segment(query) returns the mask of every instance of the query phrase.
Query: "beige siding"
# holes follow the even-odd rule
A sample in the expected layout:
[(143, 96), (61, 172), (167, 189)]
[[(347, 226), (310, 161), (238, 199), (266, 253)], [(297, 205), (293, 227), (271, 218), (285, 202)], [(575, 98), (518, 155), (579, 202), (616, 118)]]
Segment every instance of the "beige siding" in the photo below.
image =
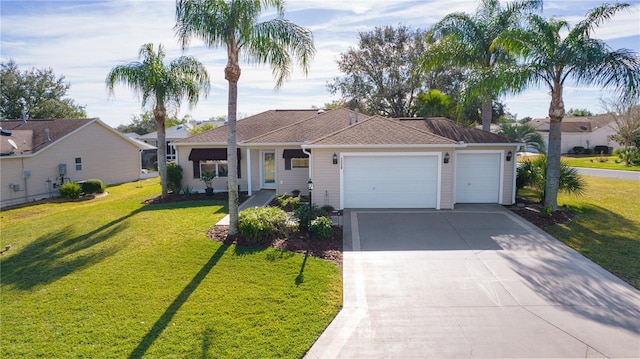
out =
[(454, 176), (455, 162), (452, 150), (442, 150), (442, 159), (448, 151), (450, 156), (450, 160), (448, 164), (441, 163), (441, 188), (440, 209), (453, 209), (454, 205)]
[(308, 191), (308, 187), (307, 183), (309, 179), (309, 168), (292, 168), (289, 170), (285, 170), (285, 160), (283, 157), (283, 151), (286, 149), (295, 149), (295, 146), (289, 146), (276, 149), (276, 164), (277, 171), (276, 175), (277, 187), (277, 193), (281, 194), (286, 193), (290, 193), (294, 190), (298, 190), (305, 195)]
[[(52, 184), (60, 182), (59, 164), (65, 164), (67, 169), (66, 179), (76, 182), (93, 178), (102, 179), (107, 185), (137, 180), (140, 178), (140, 154), (137, 146), (98, 123), (92, 123), (45, 149), (31, 156), (19, 158), (1, 158), (2, 174), (2, 206), (16, 204), (15, 193), (5, 192), (5, 186), (8, 190), (8, 183), (20, 180), (20, 194), (23, 200), (17, 203), (22, 203), (26, 197), (30, 201), (59, 194)], [(75, 158), (82, 158), (82, 170), (76, 170)], [(23, 180), (22, 176), (24, 169), (31, 172), (30, 178)]]

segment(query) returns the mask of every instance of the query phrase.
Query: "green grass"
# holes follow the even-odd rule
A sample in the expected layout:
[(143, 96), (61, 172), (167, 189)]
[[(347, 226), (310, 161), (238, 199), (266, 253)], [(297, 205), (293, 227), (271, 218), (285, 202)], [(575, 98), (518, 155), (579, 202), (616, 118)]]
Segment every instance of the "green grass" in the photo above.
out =
[(638, 203), (638, 195), (640, 191), (640, 182), (629, 180), (611, 179), (599, 177), (584, 176), (587, 184), (587, 190), (584, 196), (576, 197), (560, 194), (558, 200), (560, 205), (565, 205), (578, 215), (571, 221), (565, 224), (548, 227), (544, 229), (552, 235), (635, 287), (640, 289), (640, 207)]
[(616, 156), (575, 156), (562, 156), (562, 159), (567, 162), (568, 166), (577, 167), (594, 168), (603, 169), (624, 170), (631, 171), (640, 171), (640, 165), (628, 166), (622, 162), (618, 163), (615, 162), (621, 160)]
[(214, 200), (186, 202), (163, 205), (142, 205), (142, 201), (159, 194), (158, 179), (110, 187), (108, 196), (84, 202), (45, 204), (2, 211), (0, 215), (1, 226), (0, 249), (10, 243), (11, 249), (0, 257), (1, 289), (0, 355), (4, 358), (265, 358), (298, 358), (305, 353), (337, 313), (341, 304), (341, 270), (331, 262), (273, 249), (226, 246), (208, 239), (205, 232), (227, 213), (226, 203)]

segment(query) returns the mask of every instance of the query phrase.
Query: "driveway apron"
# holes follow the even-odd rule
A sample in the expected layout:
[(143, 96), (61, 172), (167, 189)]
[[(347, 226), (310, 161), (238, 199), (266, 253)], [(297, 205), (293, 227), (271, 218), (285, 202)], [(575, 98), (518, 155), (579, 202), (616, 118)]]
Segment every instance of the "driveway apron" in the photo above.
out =
[(497, 205), (458, 205), (455, 211), (419, 210), (345, 210), (343, 275), (344, 289), (343, 308), (307, 354), (307, 358), (640, 358), (640, 292), (542, 231)]

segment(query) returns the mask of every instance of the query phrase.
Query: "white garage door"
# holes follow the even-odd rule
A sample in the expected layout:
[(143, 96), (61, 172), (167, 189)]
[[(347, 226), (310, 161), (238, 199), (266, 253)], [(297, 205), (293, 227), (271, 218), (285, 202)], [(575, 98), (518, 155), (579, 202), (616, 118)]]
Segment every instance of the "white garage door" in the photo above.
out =
[(434, 208), (438, 206), (437, 200), (438, 186), (438, 157), (421, 155), (376, 156), (351, 156), (345, 155), (343, 161), (343, 202), (344, 208)]
[(499, 203), (500, 177), (500, 163), (501, 157), (499, 153), (482, 153), (478, 154), (464, 153), (458, 153), (456, 157), (456, 203)]

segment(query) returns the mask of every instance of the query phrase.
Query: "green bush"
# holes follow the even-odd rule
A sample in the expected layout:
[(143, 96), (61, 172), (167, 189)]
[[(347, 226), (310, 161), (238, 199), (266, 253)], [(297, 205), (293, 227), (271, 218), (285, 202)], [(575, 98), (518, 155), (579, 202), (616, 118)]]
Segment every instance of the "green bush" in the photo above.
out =
[(281, 207), (286, 209), (289, 208), (293, 210), (295, 210), (299, 205), (301, 199), (300, 197), (292, 196), (288, 196), (286, 193), (282, 195), (276, 195), (275, 197), (280, 206)]
[(315, 238), (327, 239), (333, 235), (333, 231), (332, 222), (329, 218), (324, 216), (320, 216), (315, 219), (311, 222), (311, 231)]
[[(537, 194), (540, 201), (544, 200), (545, 193), (546, 175), (547, 155), (542, 155), (532, 159), (528, 159), (521, 163), (517, 168), (516, 186), (518, 191), (526, 186), (531, 187)], [(560, 162), (560, 174), (558, 191), (577, 196), (584, 194), (586, 185), (584, 179), (580, 176), (575, 168), (568, 166), (566, 162), (562, 160)]]
[(285, 233), (287, 226), (287, 215), (282, 209), (275, 207), (254, 207), (243, 210), (239, 214), (239, 233), (252, 243), (261, 243), (272, 240), (276, 235)]
[(74, 182), (66, 182), (60, 186), (59, 191), (61, 196), (65, 198), (74, 199), (75, 199), (79, 198), (81, 193), (81, 189), (80, 185)]
[(309, 203), (300, 203), (297, 208), (294, 209), (294, 216), (298, 219), (300, 228), (307, 230), (309, 227), (309, 221), (321, 216), (328, 216), (328, 213), (314, 204), (312, 207), (311, 219), (309, 213)]
[(102, 193), (106, 190), (106, 186), (102, 180), (98, 179), (90, 179), (80, 183), (80, 185), (82, 193), (90, 194), (97, 193)]
[(182, 167), (178, 165), (174, 162), (168, 162), (167, 165), (167, 187), (168, 191), (178, 194), (181, 189), (181, 181), (183, 177), (182, 172)]
[(617, 150), (617, 155), (627, 166), (631, 166), (635, 164), (636, 162), (640, 162), (640, 151), (637, 149), (629, 147), (621, 150)]

